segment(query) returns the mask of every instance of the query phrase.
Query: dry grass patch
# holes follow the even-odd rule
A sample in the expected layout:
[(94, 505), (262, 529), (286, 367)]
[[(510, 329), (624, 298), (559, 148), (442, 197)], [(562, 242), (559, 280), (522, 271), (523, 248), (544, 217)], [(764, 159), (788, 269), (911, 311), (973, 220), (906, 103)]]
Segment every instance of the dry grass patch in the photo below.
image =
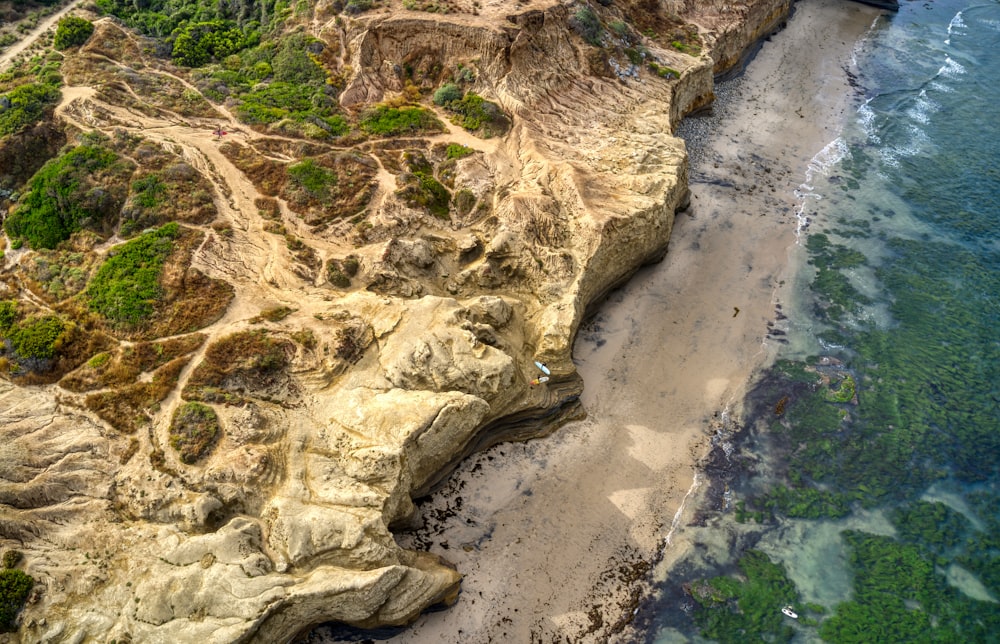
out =
[(206, 336), (198, 333), (158, 342), (140, 342), (136, 344), (94, 354), (86, 363), (64, 377), (59, 383), (61, 387), (77, 393), (108, 387), (119, 387), (134, 383), (141, 373), (153, 370), (176, 358), (189, 355), (203, 344)]
[(293, 396), (291, 380), (286, 371), (295, 350), (294, 344), (288, 340), (274, 337), (267, 330), (249, 330), (236, 333), (212, 343), (207, 349), (203, 360), (194, 371), (183, 391), (184, 399), (218, 403), (243, 404), (250, 398), (286, 403)]
[(85, 401), (86, 407), (119, 431), (130, 434), (135, 432), (142, 426), (150, 422), (159, 405), (175, 387), (181, 371), (189, 360), (189, 357), (179, 357), (169, 362), (155, 371), (150, 382), (135, 383), (116, 390), (88, 395)]
[(193, 464), (207, 455), (217, 442), (221, 432), (218, 418), (214, 410), (209, 406), (196, 402), (187, 402), (176, 409), (170, 426), (170, 444), (178, 453), (181, 461), (186, 464)]
[(280, 197), (310, 226), (320, 226), (351, 217), (363, 211), (370, 201), (376, 189), (377, 162), (369, 156), (353, 152), (331, 152), (303, 159), (291, 164), (284, 164), (264, 157), (254, 149), (227, 142), (220, 149), (253, 183), (260, 192), (268, 197)]

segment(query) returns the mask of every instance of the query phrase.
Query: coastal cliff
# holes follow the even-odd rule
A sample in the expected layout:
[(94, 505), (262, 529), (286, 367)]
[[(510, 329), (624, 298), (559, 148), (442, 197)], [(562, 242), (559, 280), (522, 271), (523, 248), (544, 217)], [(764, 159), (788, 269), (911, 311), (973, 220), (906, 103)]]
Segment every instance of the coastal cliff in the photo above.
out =
[[(211, 73), (172, 64), (115, 18), (92, 16), (95, 31), (81, 45), (50, 56), (59, 66), (61, 96), (30, 127), (47, 129), (49, 164), (4, 176), (9, 244), (2, 264), (6, 379), (1, 388), (0, 548), (21, 553), (17, 566), (35, 580), (13, 639), (56, 642), (98, 637), (120, 641), (286, 642), (311, 625), (331, 620), (363, 627), (406, 624), (429, 606), (456, 601), (462, 574), (435, 556), (398, 547), (391, 530), (407, 526), (414, 505), (466, 455), (500, 441), (541, 436), (580, 414), (581, 382), (571, 362), (572, 341), (588, 309), (641, 266), (664, 256), (676, 211), (687, 203), (687, 164), (684, 144), (671, 133), (683, 115), (711, 104), (713, 78), (784, 17), (789, 3), (761, 1), (715, 11), (627, 2), (612, 6), (546, 3), (457, 5), (447, 14), (387, 5), (346, 15), (338, 3), (320, 2), (284, 19), (287, 37), (322, 71), (331, 90), (305, 101), (328, 112), (269, 119), (284, 103), (259, 99), (279, 81), (226, 85), (244, 64), (267, 79), (259, 64), (228, 57)], [(26, 223), (28, 199), (49, 175), (84, 165), (92, 170), (81, 201), (90, 209), (77, 230), (51, 245)], [(139, 248), (164, 248), (148, 315), (121, 311), (122, 291), (108, 304), (100, 285)], [(0, 158), (18, 158), (23, 128), (0, 141)], [(286, 73), (281, 44), (268, 65), (273, 74)], [(39, 350), (26, 338), (59, 327)], [(552, 377), (541, 383), (535, 361), (546, 363)], [(414, 118), (395, 130), (390, 118)]]

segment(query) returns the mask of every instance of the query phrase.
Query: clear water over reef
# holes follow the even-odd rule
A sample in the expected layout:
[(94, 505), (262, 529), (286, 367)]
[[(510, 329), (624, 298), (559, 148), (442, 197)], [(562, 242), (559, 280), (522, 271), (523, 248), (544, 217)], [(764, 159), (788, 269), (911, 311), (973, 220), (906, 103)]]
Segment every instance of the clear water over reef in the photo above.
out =
[(742, 431), (719, 444), (705, 469), (712, 482), (693, 525), (684, 531), (697, 545), (676, 567), (657, 597), (637, 617), (652, 641), (996, 642), (1000, 631), (1000, 38), (1000, 2), (945, 1), (904, 3), (898, 15), (881, 20), (857, 55), (857, 115), (817, 159), (809, 183), (801, 188), (799, 280), (773, 326), (783, 349), (776, 365), (761, 376), (748, 398)]

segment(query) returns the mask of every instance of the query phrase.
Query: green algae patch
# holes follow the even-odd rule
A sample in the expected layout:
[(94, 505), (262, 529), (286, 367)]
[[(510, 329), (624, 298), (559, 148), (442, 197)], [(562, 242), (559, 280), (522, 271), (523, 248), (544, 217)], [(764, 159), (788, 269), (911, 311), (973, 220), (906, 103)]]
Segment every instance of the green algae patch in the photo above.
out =
[(787, 618), (780, 612), (782, 607), (790, 605), (798, 609), (798, 594), (783, 565), (772, 561), (766, 554), (758, 550), (747, 550), (737, 563), (743, 578), (719, 577), (691, 584), (689, 592), (702, 608), (696, 614), (696, 621), (706, 637), (725, 642), (742, 642), (757, 641), (788, 642), (795, 632), (786, 622)]

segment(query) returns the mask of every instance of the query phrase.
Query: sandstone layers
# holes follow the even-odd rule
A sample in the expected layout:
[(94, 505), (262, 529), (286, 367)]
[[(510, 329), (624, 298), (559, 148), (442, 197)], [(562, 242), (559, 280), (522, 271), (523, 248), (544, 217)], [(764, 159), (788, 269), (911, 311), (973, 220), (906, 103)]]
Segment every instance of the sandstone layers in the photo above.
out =
[[(177, 154), (209, 182), (221, 227), (200, 226), (205, 239), (192, 253), (190, 267), (232, 286), (233, 299), (222, 317), (199, 330), (207, 337), (177, 376), (177, 385), (132, 437), (88, 411), (81, 397), (58, 385), (0, 384), (0, 549), (17, 548), (37, 586), (22, 615), (21, 641), (285, 642), (310, 625), (335, 620), (364, 627), (407, 623), (430, 605), (455, 601), (462, 575), (436, 556), (399, 548), (390, 529), (407, 525), (414, 497), (424, 494), (467, 454), (497, 441), (538, 436), (579, 414), (580, 381), (570, 359), (571, 344), (587, 308), (636, 270), (665, 253), (675, 212), (686, 203), (685, 146), (670, 134), (682, 115), (711, 102), (713, 72), (738, 61), (741, 52), (788, 11), (788, 2), (761, 1), (713, 7), (631, 4), (594, 7), (604, 22), (641, 15), (651, 28), (667, 14), (700, 33), (704, 49), (686, 53), (648, 41), (648, 51), (679, 76), (665, 79), (617, 54), (610, 29), (600, 47), (585, 42), (569, 27), (578, 4), (487, 2), (475, 12), (438, 15), (392, 8), (341, 21), (319, 4), (307, 29), (330, 48), (347, 80), (338, 100), (350, 111), (406, 92), (399, 67), (474, 66), (476, 91), (498, 102), (513, 124), (504, 137), (479, 140), (455, 127), (394, 146), (362, 141), (351, 154), (371, 196), (364, 226), (313, 226), (279, 191), (276, 199), (282, 223), (322, 260), (353, 256), (358, 268), (349, 288), (331, 289), (307, 254), (269, 233), (257, 205), (263, 194), (253, 155), (281, 162), (307, 154), (347, 154), (241, 128), (222, 106), (193, 115), (158, 105), (129, 86), (137, 69), (161, 74), (121, 28), (103, 18), (92, 41), (64, 63), (67, 85), (57, 115), (71, 136), (91, 130), (133, 133)], [(236, 370), (226, 385), (240, 396), (215, 403), (224, 437), (204, 462), (185, 464), (169, 446), (168, 425), (211, 348), (236, 333), (264, 329), (284, 351), (285, 370), (267, 381), (240, 381)], [(442, 220), (410, 208), (396, 193), (400, 151), (435, 156), (435, 145), (454, 140), (477, 151), (453, 164), (453, 186), (471, 191), (477, 207)], [(101, 63), (122, 71), (124, 93), (90, 72)], [(552, 369), (552, 381), (532, 387), (538, 359)], [(224, 124), (235, 132), (223, 146), (204, 134)], [(28, 251), (7, 251), (5, 271), (28, 259)], [(260, 311), (283, 305), (290, 313), (261, 321)]]

